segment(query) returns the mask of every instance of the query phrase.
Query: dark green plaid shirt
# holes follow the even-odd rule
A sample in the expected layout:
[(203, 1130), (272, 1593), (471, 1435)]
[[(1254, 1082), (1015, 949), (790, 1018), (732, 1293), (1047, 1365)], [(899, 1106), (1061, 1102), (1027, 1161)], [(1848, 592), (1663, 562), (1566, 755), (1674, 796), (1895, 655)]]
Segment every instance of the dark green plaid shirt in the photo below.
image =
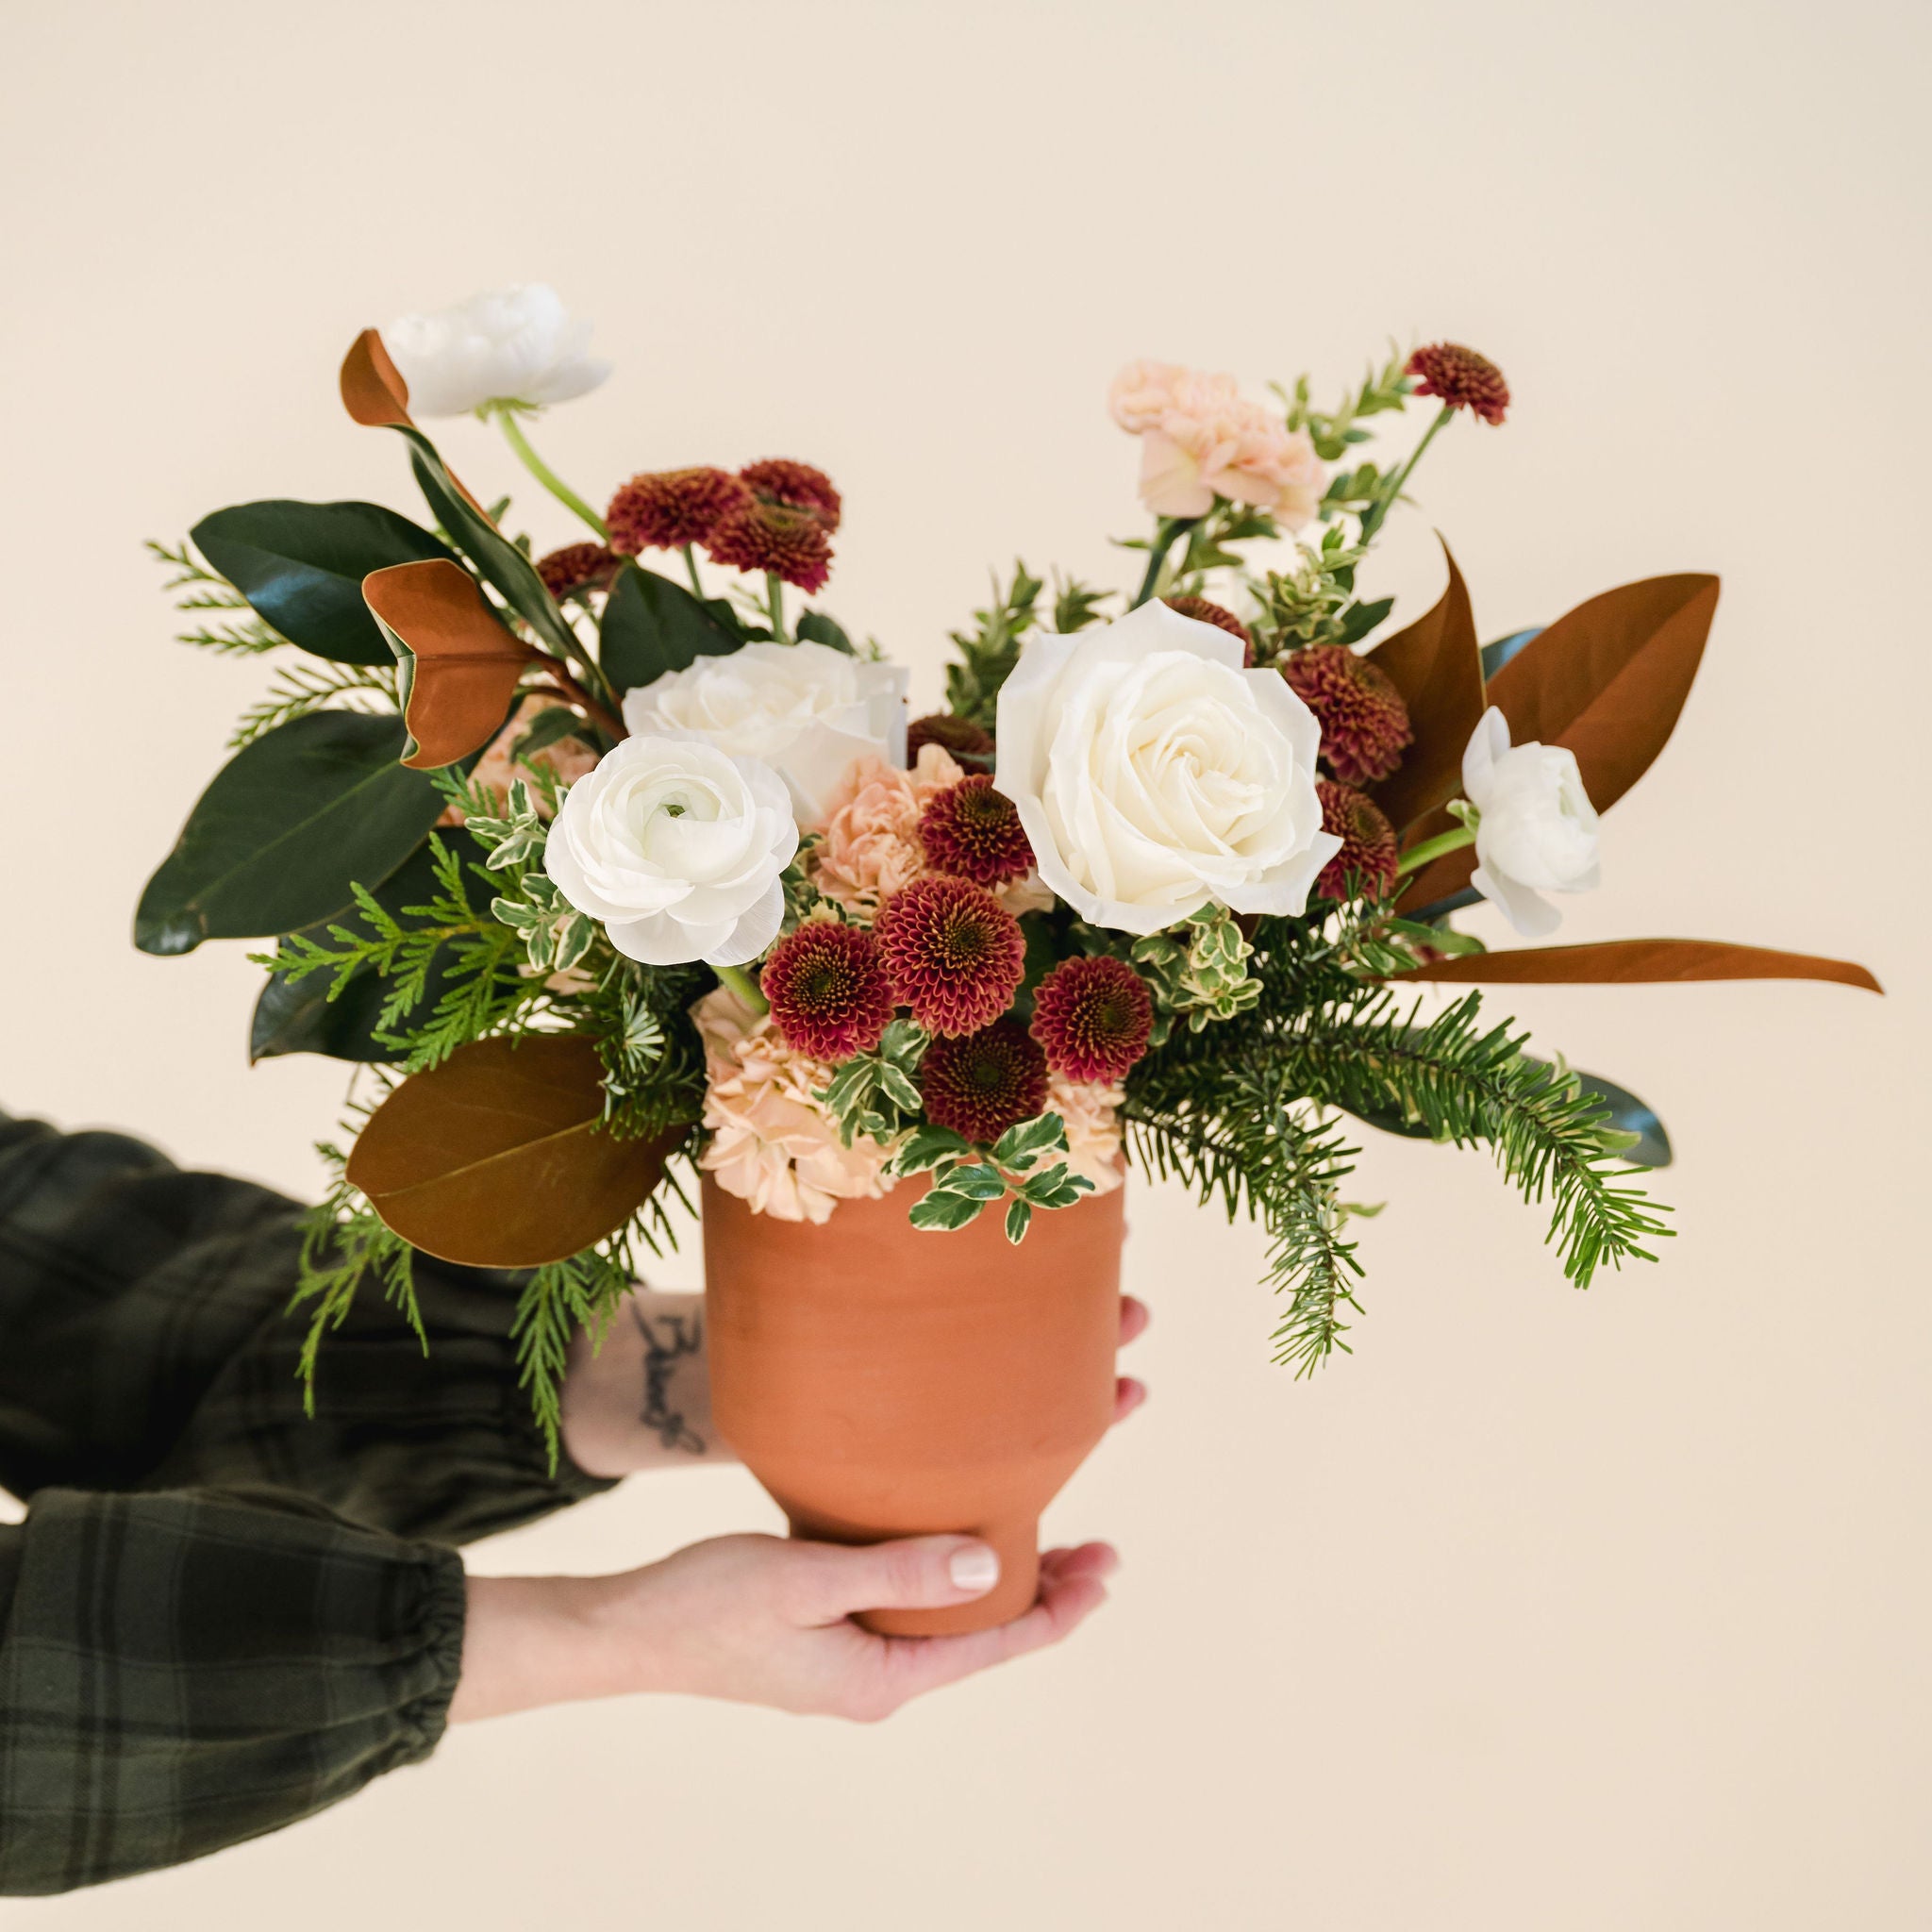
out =
[(183, 1173), (148, 1145), (112, 1133), (66, 1134), (0, 1115), (0, 1484), (30, 1503), (25, 1524), (0, 1526), (0, 1894), (52, 1893), (185, 1860), (308, 1816), (436, 1747), (459, 1668), (464, 1610), (462, 1562), (450, 1546), (526, 1522), (608, 1485), (568, 1471), (552, 1480), (516, 1381), (508, 1329), (516, 1279), (420, 1260), (416, 1279), (433, 1350), (427, 1361), (397, 1314), (373, 1295), (324, 1349), (315, 1421), (304, 1417), (295, 1366), (303, 1329), (283, 1313), (294, 1278), (296, 1205), (262, 1188), (219, 1175)]

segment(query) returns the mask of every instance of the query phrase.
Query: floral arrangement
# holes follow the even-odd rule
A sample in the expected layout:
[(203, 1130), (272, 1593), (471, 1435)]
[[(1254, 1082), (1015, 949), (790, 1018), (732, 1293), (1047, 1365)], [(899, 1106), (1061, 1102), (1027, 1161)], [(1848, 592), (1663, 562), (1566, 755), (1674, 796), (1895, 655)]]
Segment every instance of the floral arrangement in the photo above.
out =
[[(1506, 1177), (1547, 1210), (1564, 1273), (1579, 1288), (1669, 1231), (1629, 1177), (1670, 1158), (1657, 1116), (1619, 1087), (1529, 1054), (1516, 1027), (1486, 1017), (1474, 983), (1801, 975), (1876, 987), (1859, 967), (1716, 942), (1653, 940), (1489, 953), (1453, 917), (1480, 896), (1532, 940), (1598, 879), (1600, 819), (1662, 749), (1690, 684), (1717, 600), (1714, 578), (1669, 575), (1599, 595), (1545, 628), (1481, 644), (1453, 558), (1442, 600), (1403, 629), (1355, 575), (1427, 449), (1459, 415), (1501, 426), (1511, 397), (1494, 364), (1453, 343), (1391, 358), (1325, 412), (1304, 379), (1263, 404), (1227, 376), (1137, 362), (1111, 386), (1112, 420), (1140, 444), (1140, 496), (1155, 521), (1131, 591), (1014, 571), (955, 640), (944, 709), (908, 724), (907, 675), (822, 605), (845, 506), (823, 471), (791, 458), (643, 472), (616, 487), (602, 516), (541, 462), (525, 425), (608, 375), (552, 291), (528, 286), (361, 335), (341, 373), (349, 415), (402, 437), (429, 521), (365, 503), (256, 502), (214, 512), (165, 558), (200, 646), (284, 663), (140, 902), (136, 944), (173, 955), (214, 937), (272, 937), (251, 1053), (323, 1052), (369, 1069), (329, 1198), (309, 1218), (298, 1294), (312, 1314), (308, 1358), (370, 1276), (413, 1315), (410, 1254), (524, 1270), (516, 1324), (538, 1416), (555, 1441), (558, 1383), (572, 1332), (606, 1320), (694, 1169), (766, 1215), (825, 1224), (842, 1202), (903, 1189), (913, 1224), (941, 1234), (993, 1209), (1010, 1240), (1137, 1167), (1264, 1224), (1283, 1307), (1276, 1349), (1299, 1372), (1343, 1347), (1360, 1268), (1345, 1199), (1352, 1124), (1492, 1149)], [(519, 459), (591, 533), (541, 558), (455, 475), (415, 418), (473, 413), (498, 425)], [(1371, 422), (1437, 404), (1401, 461), (1368, 459)], [(1465, 989), (1430, 1007), (1408, 981)]]

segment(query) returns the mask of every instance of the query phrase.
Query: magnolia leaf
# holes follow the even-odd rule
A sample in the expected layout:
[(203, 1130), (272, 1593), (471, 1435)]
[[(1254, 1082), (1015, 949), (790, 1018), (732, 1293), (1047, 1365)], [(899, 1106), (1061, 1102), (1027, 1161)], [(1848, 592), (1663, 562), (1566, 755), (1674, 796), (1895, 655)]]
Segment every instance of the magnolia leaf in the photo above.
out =
[(381, 506), (357, 502), (312, 504), (288, 500), (270, 500), (221, 509), (203, 519), (191, 533), (195, 545), (217, 572), (236, 587), (258, 614), (281, 635), (316, 656), (344, 663), (388, 665), (390, 648), (363, 601), (361, 582), (369, 573), (397, 564), (438, 558), (455, 563), (452, 555), (431, 533)]
[(740, 648), (743, 639), (708, 606), (671, 579), (630, 563), (620, 573), (607, 600), (601, 623), (598, 663), (617, 692), (649, 685), (667, 673), (686, 669), (701, 656), (724, 656)]
[(1798, 979), (1828, 981), (1882, 993), (1883, 988), (1869, 971), (1857, 963), (1735, 943), (1672, 939), (1641, 939), (1566, 946), (1520, 948), (1442, 960), (1391, 975), (1394, 981), (1424, 980), (1463, 984), (1596, 983), (1648, 983), (1757, 979)]
[(301, 715), (252, 741), (223, 768), (197, 801), (172, 851), (147, 884), (137, 910), (134, 938), (139, 949), (162, 956), (190, 952), (205, 939), (278, 936), (325, 921), (352, 903), (354, 882), (378, 886), (415, 850), (443, 809), (444, 801), (430, 778), (397, 763), (408, 735), (398, 718), (326, 709)]
[(602, 1067), (594, 1043), (578, 1035), (536, 1035), (468, 1041), (442, 1064), (404, 1080), (371, 1116), (351, 1152), (345, 1174), (390, 1228), (413, 1245), (440, 1258), (474, 1267), (534, 1267), (578, 1253), (625, 1225), (661, 1179), (667, 1158), (684, 1137), (682, 1127), (644, 1140), (623, 1140), (605, 1129)]
[[(386, 1063), (404, 1058), (405, 1053), (375, 1039), (380, 1011), (395, 982), (369, 967), (353, 974), (331, 1000), (332, 971), (322, 967), (297, 979), (272, 974), (258, 1000), (251, 1024), (249, 1060), (306, 1052), (355, 1062)], [(424, 924), (408, 908), (427, 907), (441, 890), (429, 842), (425, 840), (388, 878), (370, 891), (372, 898), (403, 927)], [(421, 998), (399, 1024), (429, 1014), (448, 984), (455, 954), (445, 945), (432, 957)], [(358, 905), (353, 905), (331, 920), (305, 929), (304, 936), (324, 946), (341, 947), (328, 926), (341, 925), (363, 940), (375, 937), (369, 919)], [(435, 836), (465, 865), (480, 865), (486, 850), (465, 828), (443, 827)]]
[(1544, 626), (1537, 625), (1518, 630), (1483, 645), (1480, 653), (1483, 675), (1486, 683), (1491, 679), (1531, 641), (1542, 633)]
[[(1497, 671), (1487, 695), (1507, 720), (1513, 743), (1537, 741), (1572, 750), (1586, 791), (1598, 812), (1605, 811), (1630, 789), (1660, 752), (1674, 727), (1699, 663), (1719, 596), (1719, 579), (1705, 574), (1682, 574), (1626, 584), (1586, 601), (1544, 629)], [(1446, 898), (1467, 884), (1477, 859), (1468, 847), (1420, 869), (1400, 902), (1407, 909)], [(1439, 815), (1412, 829), (1410, 844), (1450, 828), (1449, 819)]]
[(1391, 677), (1405, 700), (1414, 738), (1395, 773), (1369, 790), (1398, 831), (1460, 791), (1462, 756), (1485, 708), (1479, 649), (1467, 586), (1445, 541), (1442, 545), (1449, 578), (1441, 598), (1426, 614), (1368, 653), (1368, 660)]
[(368, 606), (391, 644), (400, 668), (404, 715), (411, 740), (404, 764), (420, 771), (447, 765), (486, 745), (503, 725), (521, 675), (537, 655), (502, 625), (472, 577), (454, 561), (446, 558), (394, 566), (371, 573), (361, 587)]
[(362, 331), (351, 347), (341, 369), (340, 386), (342, 402), (353, 420), (365, 426), (413, 426), (408, 411), (408, 386), (391, 358), (377, 330), (371, 328)]
[(794, 630), (798, 641), (817, 642), (849, 656), (857, 656), (856, 648), (844, 628), (827, 613), (814, 609), (808, 609), (800, 613)]

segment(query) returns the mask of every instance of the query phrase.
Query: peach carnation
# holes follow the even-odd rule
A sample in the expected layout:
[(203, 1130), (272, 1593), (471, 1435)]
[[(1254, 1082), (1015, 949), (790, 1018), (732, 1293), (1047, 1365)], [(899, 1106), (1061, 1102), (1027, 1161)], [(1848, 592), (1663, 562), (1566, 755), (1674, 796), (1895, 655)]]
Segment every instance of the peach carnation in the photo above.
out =
[[(511, 761), (511, 749), (544, 711), (557, 708), (557, 699), (541, 693), (526, 694), (510, 719), (482, 755), (473, 771), (473, 781), (506, 806), (510, 787), (516, 778), (531, 779), (533, 767), (549, 772), (560, 786), (568, 786), (595, 767), (601, 755), (577, 737), (560, 739), (532, 753), (527, 760)], [(466, 813), (453, 805), (439, 818), (438, 825), (456, 826), (465, 823)], [(532, 787), (533, 802), (543, 810), (541, 795)]]
[(1198, 517), (1209, 511), (1216, 496), (1253, 504), (1271, 512), (1286, 529), (1299, 528), (1317, 512), (1324, 488), (1323, 470), (1307, 434), (1290, 430), (1276, 413), (1241, 396), (1233, 375), (1191, 371), (1178, 365), (1143, 361), (1128, 365), (1113, 381), (1108, 407), (1118, 425), (1142, 438), (1141, 500), (1158, 516)]
[(788, 1047), (774, 1029), (770, 1013), (756, 1015), (730, 989), (720, 987), (698, 1002), (691, 1012), (705, 1047), (708, 1078), (703, 1124), (711, 1137), (697, 1162), (724, 1191), (748, 1202), (753, 1210), (789, 1221), (825, 1222), (840, 1199), (878, 1198), (893, 1185), (885, 1170), (889, 1148), (861, 1135), (843, 1146), (837, 1124), (817, 1095), (831, 1078), (831, 1067)]
[(926, 857), (917, 830), (926, 803), (968, 775), (943, 747), (930, 743), (922, 746), (912, 770), (901, 771), (870, 755), (855, 760), (828, 797), (823, 837), (810, 852), (808, 867), (817, 890), (861, 922), (874, 920), (885, 899), (908, 886), (926, 870)]
[(1124, 1180), (1117, 1110), (1125, 1098), (1124, 1086), (1102, 1082), (1075, 1082), (1054, 1073), (1049, 1077), (1046, 1108), (1059, 1114), (1065, 1125), (1069, 1146), (1067, 1162), (1072, 1171), (1092, 1181), (1094, 1193), (1107, 1193), (1121, 1186)]

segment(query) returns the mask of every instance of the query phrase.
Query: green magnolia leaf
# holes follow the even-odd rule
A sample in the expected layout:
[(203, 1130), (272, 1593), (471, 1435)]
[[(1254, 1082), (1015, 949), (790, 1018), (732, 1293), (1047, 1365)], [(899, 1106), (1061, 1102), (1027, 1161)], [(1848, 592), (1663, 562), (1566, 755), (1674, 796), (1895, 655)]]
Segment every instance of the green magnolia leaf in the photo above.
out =
[(409, 856), (442, 811), (444, 801), (430, 776), (397, 764), (407, 740), (400, 718), (322, 709), (294, 719), (253, 741), (224, 767), (198, 800), (169, 856), (148, 882), (137, 909), (134, 937), (139, 949), (160, 956), (186, 953), (208, 938), (277, 936), (326, 920), (351, 903), (353, 883), (380, 884)]
[(1028, 1229), (1033, 1210), (1028, 1201), (1017, 1196), (1009, 1203), (1006, 1215), (1004, 1231), (1008, 1241), (1016, 1245), (1023, 1241)]
[[(354, 1062), (383, 1064), (402, 1059), (406, 1053), (376, 1040), (380, 1014), (392, 982), (372, 970), (357, 973), (329, 999), (332, 973), (320, 968), (296, 980), (273, 974), (257, 1000), (250, 1030), (250, 1061), (305, 1052)], [(440, 890), (427, 841), (371, 893), (378, 905), (405, 926), (423, 924), (408, 908), (426, 907)], [(429, 1014), (447, 985), (454, 956), (446, 946), (433, 959), (412, 1015)], [(339, 945), (327, 927), (340, 924), (362, 939), (373, 936), (373, 927), (359, 908), (353, 906), (339, 916), (304, 930), (317, 944)], [(481, 865), (486, 850), (465, 828), (443, 828), (437, 836), (467, 865)]]
[(192, 532), (193, 542), (214, 569), (239, 590), (256, 611), (280, 634), (316, 656), (340, 662), (383, 667), (391, 661), (389, 646), (362, 600), (361, 582), (369, 573), (402, 563), (433, 559), (456, 560), (433, 534), (383, 507), (360, 502), (311, 504), (290, 500), (267, 500), (221, 509), (203, 519)]
[(797, 639), (801, 641), (814, 641), (851, 656), (858, 654), (849, 636), (839, 623), (825, 612), (808, 609), (801, 613), (795, 626)]
[(947, 1191), (935, 1189), (911, 1208), (908, 1217), (911, 1225), (925, 1231), (950, 1231), (965, 1226), (978, 1216), (985, 1203)]
[(710, 603), (702, 602), (673, 580), (631, 564), (620, 574), (605, 605), (598, 657), (606, 676), (618, 693), (650, 684), (669, 672), (686, 669), (699, 657), (728, 655), (744, 641), (734, 626), (723, 620)]
[(1497, 673), (1541, 634), (1545, 626), (1537, 625), (1516, 631), (1481, 646), (1480, 657), (1483, 676), (1486, 681), (1494, 677)]

